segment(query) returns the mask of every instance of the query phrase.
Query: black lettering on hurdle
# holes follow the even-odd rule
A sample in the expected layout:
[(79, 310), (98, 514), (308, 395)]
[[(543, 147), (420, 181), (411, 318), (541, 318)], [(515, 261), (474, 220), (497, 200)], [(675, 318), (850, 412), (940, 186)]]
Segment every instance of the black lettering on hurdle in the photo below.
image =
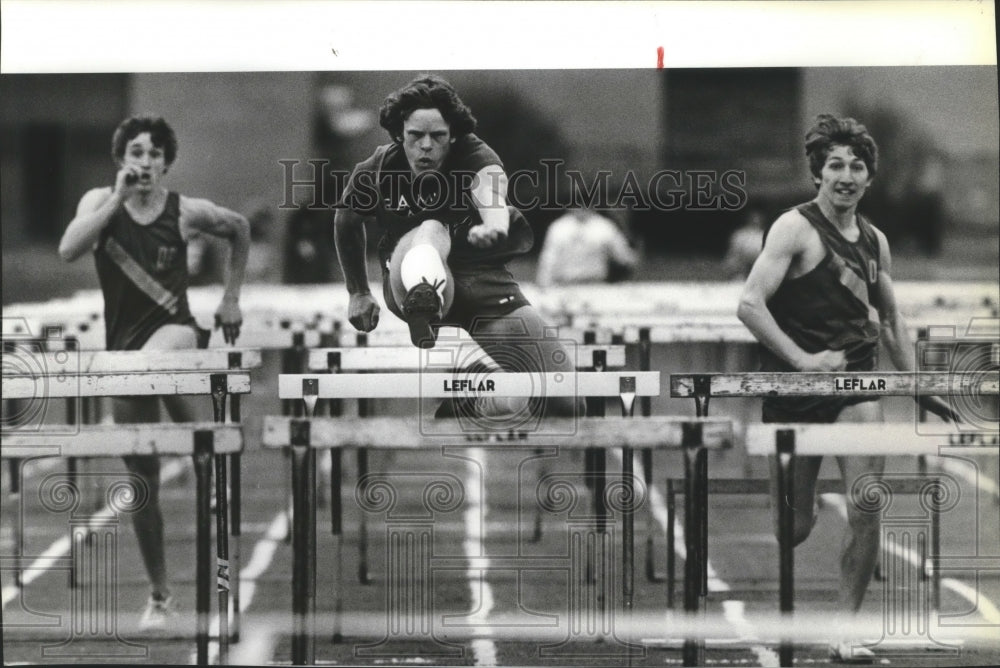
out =
[[(308, 398), (354, 398), (366, 396), (410, 396), (426, 387), (435, 388), (443, 394), (439, 377), (408, 377), (397, 374), (375, 374), (352, 379), (328, 375), (318, 377), (285, 375), (279, 378), (279, 393), (281, 399)], [(408, 434), (397, 425), (374, 424), (378, 420), (332, 421), (316, 418), (311, 423), (323, 425), (322, 447), (389, 447), (426, 448), (433, 442), (435, 448), (442, 445), (441, 438), (456, 444), (467, 444), (463, 434)], [(636, 395), (659, 394), (658, 374), (648, 373), (642, 374), (578, 374), (572, 387), (555, 379), (559, 374), (551, 373), (548, 382), (561, 393), (570, 391), (603, 396), (619, 396), (623, 405), (623, 414), (631, 415)], [(293, 550), (296, 555), (308, 555), (295, 561), (294, 592), (310, 578), (306, 572), (314, 543), (314, 519), (307, 518), (301, 527), (297, 522), (293, 536)], [(294, 421), (285, 421), (284, 425), (276, 418), (266, 418), (263, 444), (267, 447), (286, 447)], [(296, 625), (297, 632), (292, 644), (294, 663), (307, 663), (311, 660), (313, 637), (309, 632), (310, 622), (306, 621)], [(626, 565), (623, 569), (623, 608), (631, 612), (634, 583), (629, 581), (634, 571), (627, 566), (631, 561), (631, 543), (634, 537), (630, 535), (624, 539), (623, 556)], [(634, 501), (634, 483), (630, 469), (626, 463), (623, 473), (623, 495), (627, 509)], [(295, 619), (305, 619), (312, 616), (307, 597), (296, 597)], [(529, 387), (527, 374), (508, 374), (513, 387)], [(598, 420), (612, 439), (621, 437), (621, 429)], [(309, 475), (296, 474), (295, 481), (310, 484)], [(723, 446), (728, 446), (731, 436), (723, 435), (716, 438)], [(316, 434), (312, 433), (311, 447), (317, 446)], [(624, 532), (630, 532), (631, 526), (626, 520)], [(611, 382), (617, 386), (614, 394), (610, 390)], [(658, 427), (649, 423), (642, 425), (649, 429)], [(549, 441), (560, 437), (549, 435)], [(628, 444), (622, 449), (630, 453)]]

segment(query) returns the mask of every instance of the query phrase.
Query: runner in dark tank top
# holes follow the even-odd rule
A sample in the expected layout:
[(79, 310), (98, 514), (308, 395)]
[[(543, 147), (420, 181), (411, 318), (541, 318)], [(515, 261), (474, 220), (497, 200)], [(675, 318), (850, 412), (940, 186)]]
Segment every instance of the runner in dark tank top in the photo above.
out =
[[(914, 352), (905, 323), (897, 308), (890, 272), (891, 258), (886, 237), (857, 212), (857, 206), (877, 171), (877, 146), (865, 127), (853, 119), (821, 115), (806, 136), (806, 152), (817, 193), (816, 199), (783, 213), (770, 229), (761, 252), (748, 275), (737, 314), (761, 344), (762, 369), (770, 371), (864, 371), (876, 369), (878, 346), (883, 342), (894, 365), (901, 370), (915, 369)], [(854, 615), (861, 606), (879, 554), (880, 517), (857, 506), (851, 491), (863, 475), (877, 480), (884, 468), (884, 456), (837, 457), (847, 500), (848, 532), (840, 562), (840, 613)], [(767, 397), (763, 403), (763, 422), (878, 422), (881, 418), (877, 401), (845, 391), (841, 397)], [(794, 540), (797, 545), (808, 537), (817, 519), (815, 511), (816, 487), (822, 457), (797, 457), (793, 485)], [(830, 656), (834, 661), (871, 662), (875, 655), (855, 638), (839, 636), (835, 621), (831, 626)], [(954, 418), (951, 408), (937, 397), (920, 399), (929, 410), (946, 419)], [(772, 506), (783, 503), (772, 483)], [(777, 467), (772, 460), (772, 482), (777, 478)]]
[(170, 323), (197, 327), (188, 305), (187, 243), (179, 229), (180, 195), (170, 191), (162, 212), (153, 222), (145, 225), (137, 223), (124, 208), (117, 209), (102, 232), (94, 256), (105, 305), (106, 346), (108, 350), (139, 350), (162, 325)]
[[(59, 255), (69, 262), (92, 250), (105, 302), (106, 343), (108, 350), (168, 350), (190, 348), (207, 344), (189, 310), (186, 291), (188, 283), (186, 248), (188, 240), (201, 233), (226, 239), (230, 245), (230, 265), (223, 297), (215, 315), (215, 326), (221, 329), (225, 343), (236, 343), (242, 321), (239, 298), (249, 247), (249, 223), (244, 217), (204, 199), (186, 197), (167, 190), (161, 182), (177, 155), (177, 142), (173, 130), (162, 118), (134, 117), (121, 122), (112, 139), (112, 156), (118, 168), (114, 186), (92, 189), (81, 197), (76, 213), (60, 240)], [(174, 612), (164, 550), (164, 525), (159, 503), (160, 461), (157, 456), (129, 456), (124, 458), (129, 471), (140, 478), (147, 493), (147, 503), (131, 516), (151, 587), (150, 596), (137, 624), (141, 630), (163, 627)], [(155, 397), (113, 399), (113, 415), (117, 424), (151, 423), (160, 421), (159, 400)], [(192, 422), (195, 415), (180, 396), (161, 398), (172, 420), (179, 422)]]

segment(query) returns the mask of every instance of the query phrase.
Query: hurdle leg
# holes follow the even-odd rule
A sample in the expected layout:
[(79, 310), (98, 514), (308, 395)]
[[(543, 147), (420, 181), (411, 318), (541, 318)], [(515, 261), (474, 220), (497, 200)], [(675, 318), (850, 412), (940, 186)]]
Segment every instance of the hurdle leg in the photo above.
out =
[[(700, 525), (700, 514), (698, 506), (698, 495), (694, 489), (697, 476), (698, 460), (702, 450), (699, 444), (692, 443), (683, 448), (685, 473), (684, 507), (685, 515), (684, 522), (686, 555), (684, 581), (684, 604), (685, 614), (691, 618), (698, 614), (700, 607), (700, 596), (702, 576), (702, 569), (700, 564), (702, 543), (699, 535)], [(684, 666), (704, 666), (704, 646), (702, 640), (687, 638), (684, 642), (682, 656)]]
[[(606, 476), (606, 451), (602, 448), (594, 447), (585, 449), (585, 469), (584, 476), (585, 484), (591, 489), (595, 526), (598, 534), (603, 536), (607, 529), (607, 519), (608, 515), (605, 500)], [(585, 401), (588, 416), (597, 417), (604, 417), (606, 407), (604, 397), (586, 397)], [(596, 582), (596, 573), (595, 556), (588, 550), (586, 572), (587, 582)], [(597, 593), (600, 597), (604, 588), (600, 588)], [(600, 603), (603, 612), (603, 597)]]
[[(23, 501), (21, 497), (21, 467), (24, 460), (17, 458), (12, 458), (7, 460), (10, 482), (10, 503), (16, 503), (17, 510), (13, 522), (14, 554), (19, 557), (23, 555), (22, 521), (23, 523)], [(15, 585), (19, 590), (22, 586), (22, 576), (20, 560), (18, 558), (18, 565), (14, 573)]]
[(292, 483), (293, 503), (293, 527), (292, 531), (293, 561), (292, 586), (293, 608), (292, 663), (298, 665), (312, 665), (314, 661), (314, 638), (312, 630), (310, 586), (312, 577), (310, 570), (314, 570), (315, 561), (311, 556), (311, 547), (315, 544), (310, 532), (309, 520), (311, 516), (308, 507), (312, 500), (309, 490), (309, 456), (312, 449), (308, 444), (296, 444), (291, 447), (293, 475)]
[(211, 561), (211, 516), (210, 503), (211, 469), (214, 446), (210, 432), (195, 432), (195, 450), (193, 459), (196, 482), (196, 624), (197, 665), (208, 665), (210, 595), (212, 566)]
[[(702, 450), (699, 454), (696, 472), (698, 482), (695, 487), (699, 496), (697, 507), (700, 513), (700, 529), (701, 547), (700, 554), (702, 571), (701, 576), (701, 595), (705, 598), (708, 594), (708, 571), (707, 546), (708, 538), (707, 534), (708, 514), (707, 451)], [(698, 392), (695, 397), (697, 417), (707, 417), (710, 397), (710, 393), (707, 387), (696, 385)]]
[[(656, 572), (655, 555), (655, 533), (654, 518), (652, 512), (652, 503), (646, 519), (646, 580), (651, 583), (661, 583), (667, 581), (664, 576)], [(651, 490), (653, 486), (653, 451), (649, 448), (642, 449), (643, 479), (647, 490)]]
[(666, 576), (667, 590), (667, 609), (674, 609), (676, 559), (675, 550), (675, 533), (674, 526), (676, 519), (676, 499), (673, 480), (669, 477), (666, 482), (666, 510), (667, 514), (666, 521), (666, 546), (667, 572)]
[[(232, 542), (230, 557), (230, 581), (233, 612), (232, 624), (230, 629), (233, 642), (239, 642), (240, 637), (241, 599), (240, 595), (241, 585), (241, 486), (241, 453), (234, 453), (230, 456), (230, 486), (231, 490), (230, 517)], [(230, 416), (233, 423), (241, 422), (240, 395), (231, 396)]]
[[(359, 559), (357, 575), (359, 583), (366, 585), (372, 582), (368, 569), (368, 538), (367, 513), (361, 512), (359, 526), (358, 547)], [(365, 448), (359, 448), (356, 453), (356, 459), (359, 491), (363, 496), (365, 489), (364, 480), (369, 472), (369, 451)]]
[[(77, 490), (79, 494), (79, 479), (78, 472), (79, 460), (75, 457), (68, 457), (66, 462), (67, 468), (67, 477), (70, 487)], [(79, 586), (76, 576), (76, 568), (70, 568), (68, 574), (68, 586), (72, 589)], [(88, 541), (90, 534), (88, 533)]]
[(229, 604), (229, 591), (228, 532), (228, 510), (227, 491), (228, 483), (226, 455), (219, 454), (214, 456), (216, 473), (216, 492), (217, 506), (216, 510), (217, 566), (217, 585), (219, 620), (219, 662), (222, 666), (228, 663), (229, 626), (228, 622)]
[[(229, 624), (229, 527), (227, 459), (226, 455), (215, 455), (216, 476), (217, 572), (217, 586), (219, 610), (219, 654), (220, 664), (228, 663)], [(226, 373), (210, 374), (210, 380), (214, 420), (218, 423), (224, 423), (226, 419), (226, 407), (228, 395), (228, 379)]]
[[(778, 475), (777, 480), (779, 539), (779, 587), (780, 611), (783, 616), (791, 616), (794, 609), (794, 466), (794, 430), (779, 430), (776, 435), (777, 443)], [(792, 666), (794, 649), (791, 641), (785, 636), (779, 646), (779, 661), (781, 666)]]
[(333, 554), (334, 582), (334, 624), (332, 640), (335, 644), (344, 641), (341, 629), (341, 617), (343, 610), (343, 536), (342, 474), (342, 452), (340, 448), (330, 449), (331, 463), (330, 487), (331, 529), (333, 540), (332, 550)]
[[(595, 447), (593, 455), (593, 508), (595, 519), (595, 528), (601, 537), (607, 530), (608, 513), (605, 500), (607, 465), (605, 449)], [(588, 552), (588, 581), (596, 584), (597, 576), (597, 570), (595, 562), (596, 556)], [(598, 593), (600, 609), (603, 613), (605, 602), (603, 598), (603, 587), (598, 583)]]
[[(627, 446), (622, 448), (622, 478), (624, 499), (622, 548), (623, 608), (626, 626), (631, 633), (631, 625), (634, 600), (634, 508), (635, 496), (633, 472), (634, 472), (633, 449)], [(631, 648), (626, 654), (631, 660)], [(631, 638), (627, 637), (625, 642), (630, 643)]]

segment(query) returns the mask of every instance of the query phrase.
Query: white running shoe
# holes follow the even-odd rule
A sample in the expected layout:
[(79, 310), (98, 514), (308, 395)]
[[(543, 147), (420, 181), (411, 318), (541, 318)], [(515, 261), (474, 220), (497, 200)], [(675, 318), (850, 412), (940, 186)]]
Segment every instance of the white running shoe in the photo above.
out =
[(139, 630), (145, 631), (148, 630), (161, 629), (166, 626), (168, 620), (176, 616), (177, 614), (174, 608), (174, 600), (173, 596), (168, 596), (164, 599), (157, 598), (153, 596), (150, 596), (139, 622)]
[(831, 661), (835, 663), (854, 664), (870, 664), (874, 662), (875, 656), (873, 652), (862, 644), (858, 642), (847, 640), (843, 640), (836, 643), (831, 643), (829, 647), (829, 656)]

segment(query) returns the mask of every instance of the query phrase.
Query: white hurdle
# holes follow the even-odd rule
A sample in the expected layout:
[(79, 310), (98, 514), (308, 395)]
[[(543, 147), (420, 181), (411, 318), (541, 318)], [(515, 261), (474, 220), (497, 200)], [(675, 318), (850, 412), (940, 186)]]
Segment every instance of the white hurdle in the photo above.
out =
[[(40, 401), (62, 398), (159, 396), (170, 395), (208, 395), (212, 397), (215, 426), (225, 422), (227, 399), (233, 397), (230, 419), (239, 421), (239, 396), (250, 392), (250, 374), (238, 367), (259, 365), (260, 357), (257, 351), (84, 352), (68, 350), (42, 353), (30, 373), (9, 374), (7, 364), (0, 389), (5, 399)], [(20, 433), (15, 427), (4, 429), (3, 457), (16, 457), (31, 443), (64, 447), (55, 454), (68, 457), (129, 454), (168, 455), (179, 449), (184, 454), (194, 453), (199, 494), (197, 502), (199, 528), (198, 537), (197, 663), (204, 665), (208, 659), (209, 591), (212, 567), (210, 556), (209, 494), (213, 456), (217, 475), (217, 585), (219, 601), (220, 661), (225, 663), (230, 635), (228, 613), (230, 584), (228, 492), (226, 456), (234, 457), (235, 508), (239, 507), (239, 449), (223, 443), (224, 451), (215, 451), (215, 431), (200, 429), (197, 424), (154, 425), (135, 426), (45, 425), (38, 431)], [(175, 371), (153, 370), (177, 364), (204, 368), (224, 365), (225, 370)], [(233, 526), (239, 527), (238, 509)], [(134, 440), (150, 437), (144, 444)], [(7, 346), (4, 355), (15, 351)], [(108, 452), (98, 450), (106, 445)]]
[[(949, 429), (950, 434), (934, 436), (920, 435), (916, 420), (911, 424), (857, 424), (755, 425), (748, 428), (746, 444), (749, 454), (776, 454), (778, 465), (778, 497), (788, 502), (778, 504), (780, 611), (790, 616), (794, 608), (794, 521), (791, 509), (794, 505), (792, 481), (795, 455), (888, 455), (997, 454), (999, 441), (996, 431), (972, 428), (965, 431)], [(671, 396), (695, 398), (698, 415), (706, 415), (710, 397), (825, 396), (910, 396), (915, 398), (934, 395), (965, 398), (1000, 394), (1000, 372), (985, 370), (981, 372), (839, 372), (715, 374), (672, 375), (670, 379)], [(928, 545), (925, 564), (939, 556), (939, 514), (937, 495), (943, 475), (926, 478), (925, 489), (918, 490), (922, 504), (928, 498), (929, 536), (921, 536)], [(873, 504), (873, 513), (885, 509), (877, 505), (892, 495), (883, 475), (872, 476), (865, 490), (851, 490), (851, 494), (863, 494), (862, 502)], [(780, 644), (779, 657), (782, 666), (792, 666), (794, 648), (791, 640), (787, 639)], [(930, 607), (936, 610), (940, 573), (933, 569)]]
[[(632, 459), (633, 447), (681, 447), (701, 450), (707, 447), (728, 447), (731, 441), (731, 425), (726, 421), (651, 419), (627, 421), (596, 419), (548, 419), (543, 433), (512, 429), (499, 432), (481, 429), (475, 433), (455, 433), (455, 424), (440, 423), (441, 433), (426, 421), (420, 434), (414, 428), (411, 418), (369, 418), (354, 420), (326, 418), (298, 419), (266, 417), (263, 447), (292, 447), (295, 465), (294, 486), (295, 506), (293, 586), (294, 635), (292, 645), (292, 663), (312, 663), (315, 607), (315, 449), (326, 448), (334, 450), (331, 500), (334, 512), (334, 567), (340, 572), (340, 450), (345, 447), (436, 448), (449, 445), (468, 448), (504, 444), (528, 447), (555, 445), (562, 447), (621, 447), (623, 451), (623, 497), (629, 500), (623, 511), (623, 560), (622, 583), (625, 613), (631, 613), (634, 592), (633, 517), (635, 492)], [(533, 397), (617, 396), (621, 399), (623, 416), (632, 416), (636, 397), (659, 395), (659, 372), (607, 372), (564, 374), (493, 373), (485, 376), (449, 373), (333, 375), (282, 375), (279, 379), (279, 395), (284, 399), (302, 399), (311, 415), (319, 399), (355, 399), (375, 396), (400, 398), (470, 396), (488, 393), (494, 396)], [(698, 521), (699, 517), (691, 513), (685, 521)], [(334, 608), (339, 609), (339, 590)]]
[[(416, 372), (430, 369), (468, 372), (478, 369), (484, 371), (496, 371), (500, 368), (478, 345), (467, 336), (446, 337), (431, 350), (422, 350), (411, 345), (369, 347), (319, 348), (308, 352), (308, 371), (329, 373)], [(611, 369), (620, 369), (625, 366), (626, 354), (624, 345), (591, 344), (570, 345), (568, 352), (577, 370), (601, 371)], [(367, 517), (363, 513), (360, 518), (358, 579), (363, 584), (369, 584)], [(369, 466), (368, 449), (360, 448), (356, 450), (358, 478), (363, 479), (368, 473)], [(358, 399), (358, 413), (361, 418), (373, 415), (373, 408), (366, 399)], [(541, 540), (542, 514), (540, 508), (535, 515), (533, 541)], [(331, 417), (343, 414), (340, 401), (332, 400), (328, 403)], [(595, 495), (595, 502), (603, 508), (603, 498)], [(588, 466), (594, 455), (588, 453)], [(588, 405), (588, 414), (595, 410)]]

